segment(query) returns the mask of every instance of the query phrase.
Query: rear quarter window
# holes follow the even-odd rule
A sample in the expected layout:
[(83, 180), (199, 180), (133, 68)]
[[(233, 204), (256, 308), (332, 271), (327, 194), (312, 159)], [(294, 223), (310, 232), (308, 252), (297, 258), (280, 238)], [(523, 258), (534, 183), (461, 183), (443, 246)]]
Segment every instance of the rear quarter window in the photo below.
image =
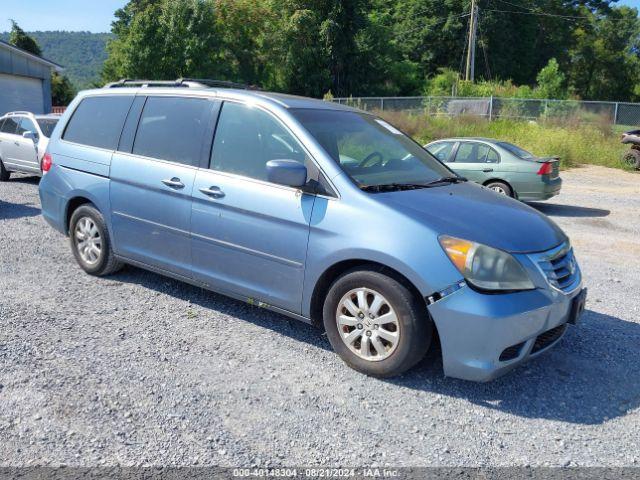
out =
[(125, 119), (134, 97), (130, 96), (101, 96), (84, 98), (76, 109), (66, 127), (62, 138), (67, 141), (84, 145), (112, 150), (116, 149)]

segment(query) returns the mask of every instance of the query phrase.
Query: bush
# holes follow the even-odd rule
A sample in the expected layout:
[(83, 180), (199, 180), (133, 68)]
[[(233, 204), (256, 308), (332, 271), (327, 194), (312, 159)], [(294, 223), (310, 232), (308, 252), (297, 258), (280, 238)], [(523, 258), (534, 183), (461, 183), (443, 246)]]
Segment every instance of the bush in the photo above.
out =
[(491, 122), (477, 117), (459, 117), (453, 118), (410, 115), (400, 112), (377, 112), (382, 116), (422, 144), (446, 137), (486, 137), (511, 142), (539, 156), (559, 156), (561, 160), (561, 167), (566, 168), (583, 164), (591, 164), (617, 168), (627, 168), (620, 160), (622, 153), (628, 148), (621, 144), (618, 137), (610, 127), (606, 128), (602, 125), (570, 124), (555, 124), (551, 122), (537, 122), (502, 119)]

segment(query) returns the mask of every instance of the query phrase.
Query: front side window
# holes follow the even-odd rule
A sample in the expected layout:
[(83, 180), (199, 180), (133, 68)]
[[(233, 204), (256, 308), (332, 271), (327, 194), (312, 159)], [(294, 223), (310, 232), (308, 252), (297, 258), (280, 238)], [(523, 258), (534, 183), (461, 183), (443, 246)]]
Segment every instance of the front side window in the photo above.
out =
[(451, 153), (455, 142), (441, 142), (430, 145), (427, 150), (439, 160), (443, 162), (451, 161), (450, 160)]
[(126, 94), (126, 96), (100, 96), (84, 98), (75, 110), (66, 128), (62, 138), (67, 141), (84, 145), (112, 150), (116, 149), (122, 128), (130, 106), (134, 97)]
[(18, 127), (19, 118), (13, 117), (8, 117), (2, 126), (1, 133), (15, 134)]
[(399, 184), (424, 184), (455, 175), (418, 144), (386, 122), (372, 115), (358, 112), (316, 109), (292, 109), (292, 113), (311, 134), (325, 150), (360, 187)]
[(38, 135), (38, 131), (33, 121), (28, 118), (22, 118), (17, 129), (17, 130), (16, 134), (21, 135), (26, 132), (29, 131), (35, 134), (36, 135)]
[(212, 152), (211, 163), (211, 169), (235, 174), (266, 181), (267, 177), (266, 163), (271, 160), (279, 159), (284, 160), (294, 160), (304, 164), (307, 160), (307, 156), (298, 141), (271, 115), (257, 108), (233, 102), (224, 102), (216, 131)]
[(209, 124), (213, 103), (207, 99), (183, 97), (149, 97), (146, 102), (140, 120), (133, 146), (133, 154), (195, 166), (199, 166), (202, 157), (204, 136)]
[(43, 135), (48, 138), (50, 138), (52, 134), (54, 129), (58, 122), (58, 119), (38, 119), (37, 122)]

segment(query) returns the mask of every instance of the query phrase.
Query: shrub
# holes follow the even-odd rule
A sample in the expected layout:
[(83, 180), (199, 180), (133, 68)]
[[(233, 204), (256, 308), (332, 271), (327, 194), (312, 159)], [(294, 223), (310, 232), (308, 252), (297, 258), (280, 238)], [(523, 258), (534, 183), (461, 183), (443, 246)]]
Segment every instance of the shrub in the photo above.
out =
[(377, 112), (383, 117), (413, 137), (422, 144), (446, 137), (487, 137), (514, 143), (538, 156), (560, 156), (562, 169), (583, 164), (591, 164), (617, 168), (627, 168), (620, 160), (622, 153), (626, 150), (626, 146), (622, 145), (610, 126), (602, 124), (589, 124), (568, 122), (558, 123), (542, 121), (538, 122), (501, 119), (492, 122), (476, 117), (430, 117), (422, 115), (410, 115), (400, 112)]

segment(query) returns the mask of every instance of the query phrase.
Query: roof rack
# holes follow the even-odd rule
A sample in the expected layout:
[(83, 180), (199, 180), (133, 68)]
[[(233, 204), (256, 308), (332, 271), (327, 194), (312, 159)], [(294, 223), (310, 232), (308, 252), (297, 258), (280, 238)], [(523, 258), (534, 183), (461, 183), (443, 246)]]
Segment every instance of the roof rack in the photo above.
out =
[(243, 89), (250, 90), (259, 90), (259, 88), (254, 86), (228, 81), (212, 79), (182, 78), (174, 80), (146, 80), (124, 79), (104, 85), (104, 88), (140, 87), (176, 87), (199, 88), (205, 87)]

